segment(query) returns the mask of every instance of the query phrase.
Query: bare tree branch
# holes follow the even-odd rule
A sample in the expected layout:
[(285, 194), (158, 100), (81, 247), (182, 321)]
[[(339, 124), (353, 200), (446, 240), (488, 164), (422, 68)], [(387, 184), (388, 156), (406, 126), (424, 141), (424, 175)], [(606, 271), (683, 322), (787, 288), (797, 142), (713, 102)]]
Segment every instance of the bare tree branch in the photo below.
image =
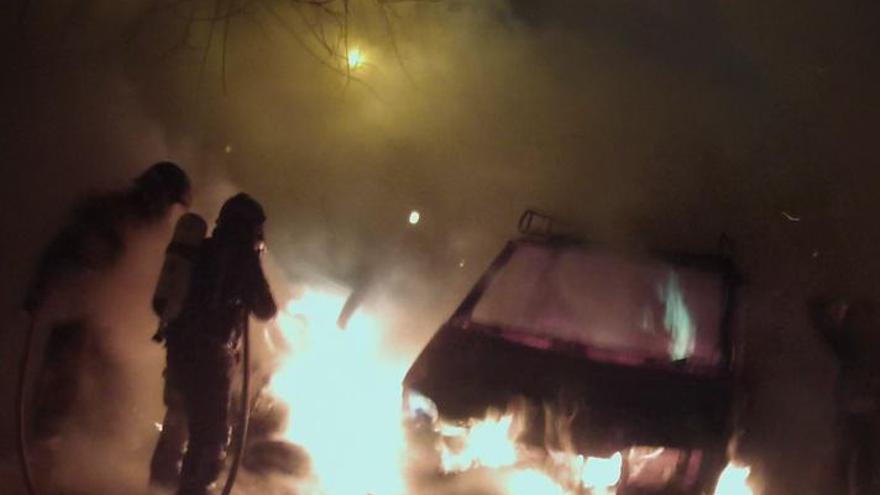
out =
[(285, 31), (289, 33), (294, 40), (312, 57), (325, 67), (341, 75), (345, 76), (345, 72), (338, 68), (330, 64), (322, 57), (313, 50), (309, 44), (304, 41), (296, 29), (292, 28), (276, 10), (271, 6), (267, 4), (267, 0), (262, 0), (262, 5), (279, 24)]
[(296, 29), (289, 25), (279, 13), (270, 5), (267, 4), (268, 0), (262, 0), (261, 3), (266, 10), (272, 15), (283, 29), (290, 34), (293, 39), (313, 58), (324, 67), (336, 73), (346, 77), (346, 81), (353, 81), (359, 84), (370, 92), (373, 97), (379, 101), (383, 101), (381, 97), (375, 89), (364, 80), (344, 71), (338, 67), (331, 64), (325, 59), (315, 52), (309, 44), (304, 41)]
[(228, 12), (231, 11), (234, 0), (230, 0), (227, 4), (227, 11), (224, 22), (223, 38), (222, 42), (221, 65), (222, 91), (225, 96), (227, 93), (227, 43), (231, 20), (231, 17)]
[(323, 26), (323, 23), (319, 22), (315, 23), (310, 22), (300, 7), (299, 2), (294, 2), (294, 9), (298, 14), (306, 26), (318, 42), (327, 52), (329, 56), (333, 56), (334, 52), (333, 48), (329, 44), (326, 40), (326, 37), (323, 28), (319, 33), (315, 26)]
[[(201, 88), (204, 74), (206, 69), (212, 43), (216, 22), (211, 20), (207, 41), (204, 50), (198, 78), (197, 88)], [(219, 14), (221, 0), (214, 0), (214, 12), (213, 16), (216, 18)]]
[(189, 9), (189, 13), (182, 32), (177, 42), (164, 51), (161, 58), (165, 58), (171, 55), (175, 51), (180, 48), (188, 48), (192, 49), (197, 48), (190, 44), (189, 40), (190, 40), (192, 26), (194, 23), (193, 19), (195, 18), (196, 8), (195, 2), (190, 2)]
[(387, 10), (388, 6), (380, 2), (380, 8), (392, 49), (396, 59), (404, 75), (410, 83), (415, 86), (415, 81), (407, 68), (401, 55), (397, 42), (397, 38), (394, 32), (392, 23)]
[[(352, 6), (349, 0), (155, 0), (134, 19), (132, 26), (125, 30), (126, 43), (132, 45), (148, 23), (168, 15), (181, 20), (183, 27), (176, 42), (163, 51), (162, 59), (180, 48), (191, 47), (196, 33), (204, 41), (198, 75), (198, 88), (202, 84), (212, 62), (212, 52), (217, 24), (222, 22), (219, 68), (223, 93), (228, 91), (229, 62), (228, 57), (232, 19), (236, 17), (246, 18), (256, 23), (264, 35), (269, 36), (257, 14), (263, 10), (312, 57), (325, 67), (345, 78), (345, 89), (354, 80), (375, 94), (374, 90), (355, 74), (349, 56), (352, 46)], [(445, 0), (374, 0), (375, 8), (379, 9), (394, 57), (406, 78), (411, 84), (415, 83), (402, 55), (391, 16), (396, 14), (389, 4), (407, 2), (436, 2)], [(208, 22), (207, 33), (193, 29), (195, 24)], [(294, 12), (282, 14), (278, 7), (286, 5)], [(298, 17), (298, 22), (291, 24), (290, 14)], [(82, 5), (82, 0), (77, 0), (76, 5)]]

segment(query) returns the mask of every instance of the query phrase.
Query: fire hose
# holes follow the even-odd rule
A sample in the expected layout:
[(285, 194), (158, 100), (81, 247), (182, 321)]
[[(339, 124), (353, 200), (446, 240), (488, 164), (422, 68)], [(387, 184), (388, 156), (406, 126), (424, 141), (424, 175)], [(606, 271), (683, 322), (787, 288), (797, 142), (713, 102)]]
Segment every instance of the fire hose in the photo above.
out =
[[(27, 377), (32, 351), (36, 322), (35, 315), (28, 313), (29, 321), (25, 335), (25, 341), (19, 367), (19, 379), (17, 388), (16, 399), (17, 446), (20, 468), (25, 487), (28, 495), (39, 495), (29, 461), (26, 418), (27, 406), (26, 399)], [(250, 413), (249, 389), (250, 383), (250, 349), (249, 328), (245, 322), (242, 338), (243, 342), (241, 400), (241, 411), (237, 428), (236, 448), (223, 490), (221, 495), (229, 495), (233, 487), (242, 458), (247, 435)]]
[(237, 432), (238, 437), (232, 460), (224, 487), (222, 491), (222, 495), (229, 495), (234, 484), (241, 461), (247, 436), (247, 432), (250, 414), (249, 386), (250, 376), (250, 360), (249, 327), (246, 319), (243, 326), (242, 340), (243, 339), (242, 373), (241, 398), (241, 410)]
[(26, 414), (26, 402), (25, 398), (27, 373), (30, 363), (30, 357), (33, 344), (33, 337), (35, 332), (36, 316), (29, 311), (28, 315), (29, 321), (25, 335), (25, 343), (20, 362), (19, 377), (16, 398), (16, 417), (18, 433), (17, 444), (18, 455), (24, 484), (29, 495), (38, 495), (29, 462), (27, 441)]

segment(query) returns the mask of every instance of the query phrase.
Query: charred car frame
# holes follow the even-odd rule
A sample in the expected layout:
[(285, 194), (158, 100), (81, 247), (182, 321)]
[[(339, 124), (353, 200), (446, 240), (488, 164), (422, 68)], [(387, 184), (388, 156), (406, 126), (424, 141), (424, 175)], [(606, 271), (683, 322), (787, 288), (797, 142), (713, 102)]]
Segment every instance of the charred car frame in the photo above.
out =
[(733, 432), (734, 348), (731, 327), (738, 277), (734, 266), (725, 256), (657, 253), (646, 255), (622, 255), (567, 237), (528, 234), (507, 244), (456, 310), (423, 349), (404, 379), (405, 393), (430, 398), (443, 420), (460, 421), (483, 416), (489, 408), (504, 409), (513, 400), (524, 400), (532, 406), (527, 431), (520, 441), (547, 446), (548, 413), (568, 414), (569, 443), (583, 456), (607, 456), (620, 452), (624, 461), (616, 488), (618, 494), (697, 494), (711, 492), (727, 460), (727, 447)]

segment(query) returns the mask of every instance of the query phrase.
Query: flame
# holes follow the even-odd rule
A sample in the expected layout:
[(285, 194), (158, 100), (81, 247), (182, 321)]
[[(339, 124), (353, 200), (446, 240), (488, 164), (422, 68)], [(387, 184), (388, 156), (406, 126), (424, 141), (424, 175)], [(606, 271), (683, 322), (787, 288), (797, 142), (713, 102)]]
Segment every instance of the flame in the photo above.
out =
[(622, 454), (620, 452), (613, 454), (610, 458), (588, 457), (584, 465), (581, 478), (583, 486), (597, 490), (607, 490), (615, 485), (619, 482), (622, 471)]
[[(452, 424), (438, 417), (436, 407), (429, 398), (410, 392), (404, 405), (402, 383), (409, 361), (382, 352), (383, 323), (362, 310), (352, 316), (345, 331), (337, 327), (337, 318), (345, 302), (344, 294), (310, 288), (289, 302), (280, 313), (277, 321), (290, 347), (269, 387), (271, 393), (289, 406), (290, 416), (283, 438), (303, 447), (310, 457), (311, 477), (300, 482), (297, 492), (313, 495), (401, 495), (408, 491), (405, 481), (407, 447), (403, 415), (417, 413), (430, 418), (442, 470), (450, 474), (478, 469), (494, 470), (491, 475), (505, 495), (565, 495), (584, 492), (593, 495), (613, 495), (622, 479), (624, 457), (621, 451), (606, 458), (580, 456), (570, 443), (567, 416), (556, 417), (553, 429), (559, 442), (557, 446), (531, 447), (519, 440), (528, 423), (528, 406), (514, 401), (506, 411), (488, 410), (483, 418)], [(750, 468), (730, 463), (718, 479), (715, 495), (754, 495), (747, 483)], [(633, 459), (646, 462), (664, 454), (664, 449), (643, 447), (626, 451), (633, 468)]]
[(507, 495), (566, 495), (568, 492), (551, 477), (545, 473), (535, 469), (525, 469), (515, 471), (506, 476), (503, 481), (504, 490)]
[(495, 469), (514, 465), (518, 459), (517, 439), (522, 430), (521, 424), (514, 425), (514, 413), (509, 413), (502, 416), (496, 411), (488, 411), (486, 419), (470, 422), (467, 426), (441, 425), (440, 432), (446, 441), (440, 443), (442, 469), (446, 472), (458, 472), (479, 467), (485, 467)]
[(290, 300), (277, 320), (293, 350), (272, 378), (269, 391), (290, 406), (290, 417), (284, 438), (304, 447), (309, 454), (316, 485), (311, 493), (331, 495), (394, 495), (405, 492), (402, 472), (405, 441), (402, 426), (402, 381), (407, 363), (381, 353), (380, 321), (361, 311), (355, 314), (344, 331), (337, 328), (336, 319), (344, 303), (344, 295), (318, 290), (306, 290), (301, 297)]
[(549, 455), (552, 466), (552, 471), (556, 480), (575, 491), (585, 488), (593, 495), (608, 494), (615, 494), (615, 488), (622, 476), (623, 458), (622, 454), (618, 452), (607, 458), (586, 456), (566, 452), (550, 450)]
[[(452, 425), (441, 422), (438, 431), (443, 439), (439, 446), (443, 472), (460, 472), (478, 468), (498, 469), (522, 465), (532, 465), (539, 454), (518, 442), (520, 436), (525, 430), (526, 421), (524, 408), (518, 407), (502, 415), (499, 411), (490, 409), (483, 420), (473, 420), (464, 425)], [(514, 495), (520, 493), (569, 493), (585, 488), (595, 495), (614, 493), (614, 488), (619, 482), (622, 474), (623, 456), (618, 452), (607, 458), (589, 457), (561, 451), (548, 450), (546, 472), (529, 467), (518, 469), (504, 477), (507, 493)]]
[(748, 478), (750, 474), (750, 467), (746, 466), (741, 466), (734, 463), (730, 463), (725, 467), (720, 476), (715, 491), (715, 495), (753, 495), (753, 491), (748, 484)]

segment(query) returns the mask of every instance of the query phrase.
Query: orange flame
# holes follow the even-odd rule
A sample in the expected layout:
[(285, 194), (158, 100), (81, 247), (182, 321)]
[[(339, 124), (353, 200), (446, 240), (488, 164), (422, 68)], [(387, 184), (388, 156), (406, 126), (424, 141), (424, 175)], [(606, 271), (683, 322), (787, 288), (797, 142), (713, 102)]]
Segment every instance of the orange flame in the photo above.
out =
[(381, 329), (378, 320), (361, 311), (353, 315), (345, 332), (336, 327), (337, 317), (344, 304), (344, 295), (309, 289), (301, 297), (291, 300), (277, 319), (293, 350), (271, 380), (270, 391), (290, 406), (290, 419), (285, 438), (304, 447), (310, 455), (316, 493), (331, 495), (394, 495), (405, 492), (402, 473), (404, 438), (402, 426), (402, 380), (408, 363), (384, 354), (381, 349)]
[[(277, 319), (291, 349), (270, 383), (270, 392), (289, 406), (291, 415), (284, 438), (303, 447), (311, 457), (312, 477), (302, 482), (306, 493), (317, 495), (398, 495), (406, 492), (405, 476), (406, 436), (404, 432), (402, 381), (409, 361), (382, 352), (382, 322), (362, 310), (351, 318), (345, 331), (337, 328), (337, 317), (344, 304), (344, 294), (311, 289), (289, 302)], [(442, 470), (447, 473), (483, 469), (494, 470), (493, 478), (506, 495), (565, 495), (576, 493), (612, 495), (620, 482), (625, 457), (620, 451), (607, 458), (581, 456), (572, 447), (569, 416), (549, 415), (548, 434), (556, 437), (557, 445), (532, 448), (519, 440), (528, 422), (526, 403), (513, 403), (506, 411), (488, 410), (483, 419), (453, 424), (436, 417), (436, 409), (428, 398), (413, 396), (414, 405), (432, 413), (433, 429)], [(749, 468), (730, 463), (720, 477), (714, 495), (754, 495), (747, 483)], [(645, 461), (664, 454), (663, 449), (641, 448), (628, 450), (629, 468), (639, 467), (632, 459)]]
[(715, 495), (753, 495), (753, 491), (748, 484), (748, 480), (750, 473), (750, 467), (738, 465), (734, 463), (729, 463), (721, 474), (715, 491)]
[(512, 466), (517, 462), (519, 455), (516, 441), (522, 430), (521, 425), (514, 425), (514, 413), (509, 413), (502, 416), (496, 411), (489, 411), (485, 419), (471, 422), (465, 426), (441, 425), (440, 432), (444, 440), (440, 445), (442, 469), (447, 472), (457, 472), (479, 467), (498, 468)]

